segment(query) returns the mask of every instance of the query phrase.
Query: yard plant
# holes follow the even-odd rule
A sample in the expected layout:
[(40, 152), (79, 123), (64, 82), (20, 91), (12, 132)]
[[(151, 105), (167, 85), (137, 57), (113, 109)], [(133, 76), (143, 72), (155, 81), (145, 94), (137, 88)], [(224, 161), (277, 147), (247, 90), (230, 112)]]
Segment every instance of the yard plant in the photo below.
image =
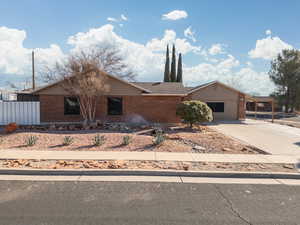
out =
[(64, 146), (68, 146), (72, 144), (74, 142), (74, 138), (70, 136), (65, 136), (63, 140), (63, 144)]
[(105, 142), (105, 136), (101, 135), (103, 136), (97, 135), (93, 138), (93, 142), (94, 146), (100, 146), (104, 144)]
[(25, 141), (26, 146), (34, 146), (37, 142), (38, 139), (37, 136), (31, 135), (27, 137)]
[(184, 122), (189, 123), (189, 124), (192, 129), (193, 124), (197, 123), (208, 122), (212, 121), (213, 119), (212, 111), (207, 104), (200, 101), (197, 101), (193, 100), (191, 101), (185, 101), (178, 105), (177, 109), (176, 114), (182, 118)]
[(157, 146), (162, 144), (165, 140), (166, 139), (164, 134), (163, 134), (162, 130), (157, 130), (154, 137), (153, 142), (154, 145)]
[(123, 137), (123, 145), (129, 145), (132, 141), (132, 137), (128, 135), (124, 136)]

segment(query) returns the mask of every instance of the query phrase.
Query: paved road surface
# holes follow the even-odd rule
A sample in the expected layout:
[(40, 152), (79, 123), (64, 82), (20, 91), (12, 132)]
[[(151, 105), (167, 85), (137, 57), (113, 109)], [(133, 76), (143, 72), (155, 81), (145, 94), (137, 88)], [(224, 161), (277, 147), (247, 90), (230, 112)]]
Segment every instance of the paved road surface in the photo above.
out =
[(300, 224), (300, 186), (269, 185), (203, 184), (154, 183), (118, 182), (76, 182), (72, 181), (66, 182), (42, 181), (0, 181), (0, 224), (7, 225), (114, 225), (141, 225), (145, 224), (180, 225), (198, 224), (203, 225), (234, 225), (238, 224), (277, 225), (295, 225)]
[(234, 137), (261, 149), (272, 154), (284, 154), (296, 156), (300, 158), (300, 129), (298, 128), (286, 126), (258, 120), (247, 119), (246, 121), (238, 122), (221, 122), (217, 124), (213, 124), (210, 126), (225, 134)]

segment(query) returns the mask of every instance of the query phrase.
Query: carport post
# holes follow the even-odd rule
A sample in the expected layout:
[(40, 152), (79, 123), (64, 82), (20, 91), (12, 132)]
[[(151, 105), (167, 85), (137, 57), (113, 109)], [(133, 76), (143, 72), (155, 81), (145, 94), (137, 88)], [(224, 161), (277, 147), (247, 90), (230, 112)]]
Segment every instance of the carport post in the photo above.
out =
[(271, 101), (272, 107), (272, 123), (274, 123), (274, 101), (273, 100)]
[(255, 106), (255, 119), (257, 119), (257, 104), (256, 100), (254, 100)]

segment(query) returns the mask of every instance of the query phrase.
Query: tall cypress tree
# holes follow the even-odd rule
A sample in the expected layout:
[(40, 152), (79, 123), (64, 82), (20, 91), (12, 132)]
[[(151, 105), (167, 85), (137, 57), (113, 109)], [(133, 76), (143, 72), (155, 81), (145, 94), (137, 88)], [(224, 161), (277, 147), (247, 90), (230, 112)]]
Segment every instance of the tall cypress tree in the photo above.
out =
[(164, 82), (170, 82), (170, 67), (169, 69), (170, 65), (169, 54), (169, 48), (167, 44), (166, 59), (165, 65), (164, 78)]
[(175, 46), (173, 43), (172, 53), (172, 57), (171, 68), (170, 79), (171, 77), (171, 82), (176, 82), (177, 78), (176, 80), (176, 59), (175, 50)]
[(180, 52), (178, 61), (177, 76), (177, 82), (181, 82), (182, 84), (182, 56)]

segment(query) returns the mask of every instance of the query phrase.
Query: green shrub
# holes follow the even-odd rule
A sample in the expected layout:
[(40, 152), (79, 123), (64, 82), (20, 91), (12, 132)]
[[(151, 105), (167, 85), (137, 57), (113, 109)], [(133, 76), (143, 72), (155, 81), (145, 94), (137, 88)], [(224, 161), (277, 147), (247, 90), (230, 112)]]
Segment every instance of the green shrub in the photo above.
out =
[(93, 144), (96, 146), (100, 146), (104, 144), (105, 142), (105, 136), (101, 135), (103, 136), (97, 135), (93, 138)]
[(74, 142), (74, 138), (70, 136), (65, 136), (63, 140), (63, 144), (64, 146), (68, 146), (72, 144)]
[(4, 141), (4, 140), (1, 136), (0, 139), (0, 146)]
[(176, 114), (181, 117), (184, 121), (185, 122), (190, 124), (190, 127), (192, 127), (194, 123), (211, 122), (213, 119), (212, 111), (207, 104), (200, 101), (196, 101), (192, 100), (194, 101), (185, 101), (179, 104), (177, 108)]
[(26, 146), (34, 146), (37, 142), (38, 138), (36, 136), (32, 135), (28, 137), (27, 137), (25, 141)]
[(164, 134), (162, 133), (164, 132), (157, 132), (154, 137), (153, 142), (153, 144), (157, 146), (157, 145), (161, 145), (165, 140), (166, 139)]
[(125, 136), (123, 136), (123, 143), (121, 144), (125, 145), (129, 145), (132, 141), (132, 137), (127, 135)]

